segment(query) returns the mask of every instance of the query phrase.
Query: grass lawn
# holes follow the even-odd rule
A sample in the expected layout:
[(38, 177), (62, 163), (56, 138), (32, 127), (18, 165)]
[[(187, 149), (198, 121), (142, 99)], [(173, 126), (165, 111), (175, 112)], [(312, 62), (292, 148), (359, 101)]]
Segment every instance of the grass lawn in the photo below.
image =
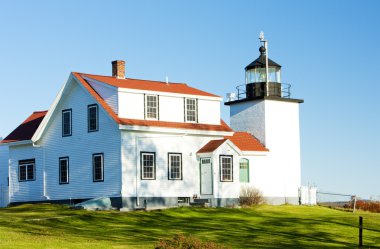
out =
[(95, 212), (80, 210), (71, 210), (65, 206), (45, 204), (25, 205), (0, 210), (0, 248), (151, 248), (161, 238), (169, 238), (178, 233), (191, 234), (200, 239), (220, 243), (235, 248), (357, 248), (358, 240), (358, 215), (363, 216), (364, 222), (364, 248), (380, 248), (380, 214), (362, 212), (352, 213), (320, 207), (292, 206), (288, 205), (280, 206), (260, 206), (252, 208), (233, 209), (225, 208), (179, 208), (160, 211), (123, 213), (115, 211), (109, 212)]

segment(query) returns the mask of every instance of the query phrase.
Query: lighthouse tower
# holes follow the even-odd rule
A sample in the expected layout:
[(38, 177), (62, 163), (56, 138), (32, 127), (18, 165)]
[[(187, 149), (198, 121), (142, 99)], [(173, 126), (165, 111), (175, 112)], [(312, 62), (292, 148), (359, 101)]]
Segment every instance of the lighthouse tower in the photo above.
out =
[(259, 49), (260, 55), (257, 59), (245, 67), (245, 84), (237, 86), (237, 94), (229, 94), (228, 99), (225, 105), (230, 106), (230, 125), (236, 131), (245, 131), (250, 133), (260, 140), (269, 150), (268, 156), (260, 160), (260, 164), (252, 165), (256, 174), (254, 185), (261, 190), (268, 201), (273, 204), (278, 204), (287, 203), (298, 204), (298, 190), (301, 184), (300, 138), (299, 117), (299, 104), (304, 102), (300, 99), (295, 99), (291, 97), (290, 84), (281, 83), (281, 66), (275, 62), (268, 58), (267, 42), (261, 33), (260, 38), (262, 45)]

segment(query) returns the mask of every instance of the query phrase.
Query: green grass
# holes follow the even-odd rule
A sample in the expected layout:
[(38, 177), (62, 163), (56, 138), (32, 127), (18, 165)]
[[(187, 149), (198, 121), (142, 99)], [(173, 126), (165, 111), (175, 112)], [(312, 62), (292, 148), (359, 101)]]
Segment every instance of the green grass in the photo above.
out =
[(43, 204), (39, 205), (24, 205), (0, 210), (0, 248), (151, 248), (161, 238), (169, 238), (178, 233), (191, 234), (200, 239), (220, 243), (235, 248), (357, 248), (358, 238), (358, 215), (364, 216), (364, 248), (380, 248), (380, 214), (364, 212), (352, 213), (320, 207), (292, 206), (288, 205), (280, 206), (260, 206), (252, 208), (233, 209), (225, 208), (181, 208), (147, 212), (93, 212), (81, 210), (70, 210), (65, 206)]

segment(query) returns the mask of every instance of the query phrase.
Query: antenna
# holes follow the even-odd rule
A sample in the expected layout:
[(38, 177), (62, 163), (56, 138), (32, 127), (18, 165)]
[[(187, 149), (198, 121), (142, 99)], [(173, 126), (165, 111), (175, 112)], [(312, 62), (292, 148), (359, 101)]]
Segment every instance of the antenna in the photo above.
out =
[(269, 96), (269, 76), (268, 59), (268, 42), (264, 37), (264, 33), (265, 32), (261, 31), (259, 37), (260, 42), (262, 42), (264, 46), (265, 50), (266, 68), (266, 96)]

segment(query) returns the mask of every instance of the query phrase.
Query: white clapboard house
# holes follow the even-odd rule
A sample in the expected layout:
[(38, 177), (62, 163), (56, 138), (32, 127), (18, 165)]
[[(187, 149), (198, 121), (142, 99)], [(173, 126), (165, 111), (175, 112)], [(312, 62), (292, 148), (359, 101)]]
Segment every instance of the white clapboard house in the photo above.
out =
[(242, 186), (249, 186), (261, 190), (267, 201), (274, 204), (285, 203), (297, 204), (299, 200), (300, 172), (299, 105), (304, 101), (291, 98), (284, 84), (280, 83), (280, 65), (268, 59), (269, 81), (265, 80), (265, 49), (261, 48), (261, 56), (246, 67), (246, 83), (238, 87), (238, 94), (231, 94), (224, 104), (230, 106), (230, 127), (220, 117), (220, 106), (223, 98), (183, 84), (126, 78), (124, 61), (112, 61), (112, 77), (72, 72), (48, 111), (33, 112), (28, 118), (0, 143), (0, 167), (1, 205), (35, 202), (74, 202), (101, 197), (109, 197), (114, 207), (129, 209), (148, 207), (174, 206), (192, 201), (197, 198), (207, 200), (211, 206), (228, 206), (237, 204)]

